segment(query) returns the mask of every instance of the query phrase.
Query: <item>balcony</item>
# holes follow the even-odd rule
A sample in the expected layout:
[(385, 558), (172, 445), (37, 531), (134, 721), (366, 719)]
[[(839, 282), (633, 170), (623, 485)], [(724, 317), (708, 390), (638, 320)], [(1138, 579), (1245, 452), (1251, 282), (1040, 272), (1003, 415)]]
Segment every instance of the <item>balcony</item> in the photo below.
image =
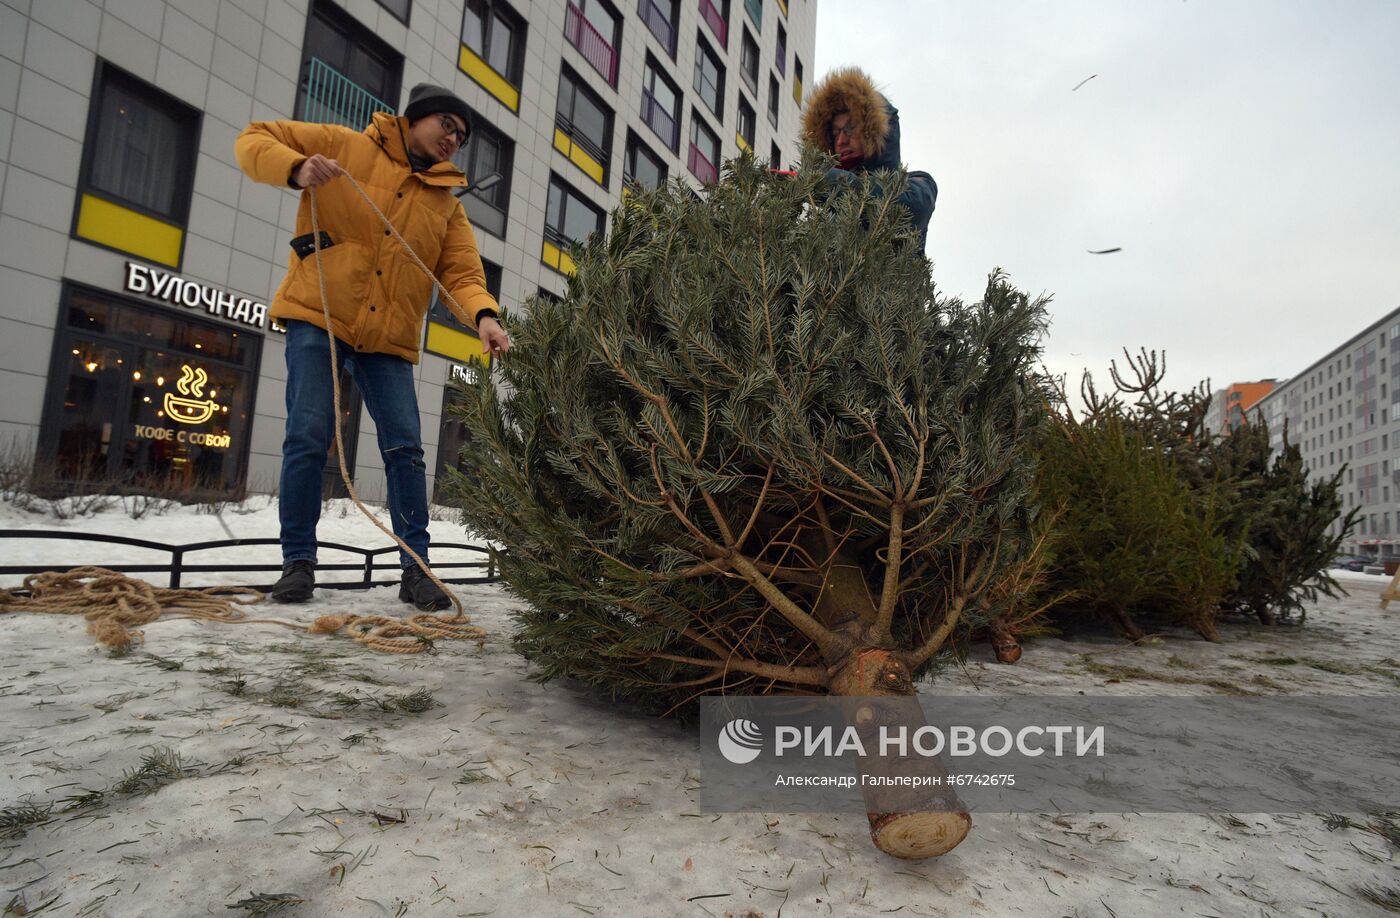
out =
[(699, 0), (701, 18), (705, 21), (718, 40), (721, 46), (727, 50), (727, 23), (720, 9), (716, 7), (712, 0)]
[(607, 180), (607, 164), (610, 159), (609, 152), (601, 147), (561, 113), (556, 113), (554, 137), (554, 146), (599, 185), (606, 186)]
[(676, 150), (678, 141), (678, 120), (660, 105), (650, 92), (644, 89), (641, 116), (648, 125), (667, 145), (670, 150)]
[(639, 0), (638, 13), (653, 34), (666, 50), (669, 56), (675, 58), (676, 50), (677, 31), (674, 24), (663, 9), (653, 0)]
[(691, 172), (704, 184), (712, 184), (718, 180), (717, 166), (709, 161), (695, 144), (691, 143), (689, 148), (688, 165)]
[(309, 59), (306, 81), (302, 89), (300, 120), (343, 125), (358, 131), (368, 126), (375, 112), (396, 113), (394, 107), (372, 95), (323, 61), (313, 57)]
[(587, 19), (581, 9), (570, 1), (567, 5), (566, 21), (564, 33), (566, 38), (599, 73), (604, 76), (610, 86), (616, 87), (618, 64), (618, 55), (615, 48), (599, 33)]

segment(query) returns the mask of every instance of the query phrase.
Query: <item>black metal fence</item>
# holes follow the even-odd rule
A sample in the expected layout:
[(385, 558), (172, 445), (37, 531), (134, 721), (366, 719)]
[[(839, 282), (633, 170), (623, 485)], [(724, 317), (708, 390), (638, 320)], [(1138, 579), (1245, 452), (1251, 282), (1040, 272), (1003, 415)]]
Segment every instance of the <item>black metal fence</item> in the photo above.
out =
[[(34, 541), (39, 540), (72, 541), (120, 545), (165, 552), (171, 557), (168, 564), (140, 563), (104, 564), (96, 560), (81, 565), (31, 564), (0, 564), (0, 575), (28, 575), (51, 571), (68, 571), (77, 567), (94, 566), (126, 574), (169, 574), (168, 587), (180, 588), (183, 574), (202, 573), (240, 574), (258, 572), (281, 573), (281, 563), (190, 563), (186, 557), (197, 553), (237, 547), (279, 545), (277, 538), (236, 538), (185, 544), (173, 544), (113, 535), (46, 530), (0, 529), (0, 546), (12, 540)], [(361, 579), (340, 582), (317, 582), (317, 586), (332, 589), (362, 589), (398, 583), (400, 568), (397, 545), (370, 549), (340, 543), (317, 541), (318, 548), (349, 553), (364, 558), (361, 562), (317, 563), (317, 572), (358, 571)], [(472, 545), (434, 542), (434, 552), (456, 550), (481, 555), (481, 561), (433, 562), (432, 570), (444, 582), (454, 584), (490, 583), (497, 580), (494, 559), (486, 547)], [(247, 586), (262, 590), (270, 589), (271, 582), (264, 583), (218, 584), (222, 586)], [(393, 579), (375, 581), (376, 571), (393, 571)], [(482, 571), (482, 574), (451, 576), (448, 572), (461, 570)], [(14, 557), (11, 552), (0, 547), (0, 557)], [(390, 554), (390, 561), (380, 563), (375, 559)]]

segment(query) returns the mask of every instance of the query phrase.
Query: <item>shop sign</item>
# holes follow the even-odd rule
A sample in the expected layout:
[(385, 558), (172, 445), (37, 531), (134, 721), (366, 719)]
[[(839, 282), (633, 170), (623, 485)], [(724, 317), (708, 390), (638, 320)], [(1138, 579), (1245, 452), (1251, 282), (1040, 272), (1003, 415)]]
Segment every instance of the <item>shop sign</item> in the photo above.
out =
[[(207, 313), (219, 316), (257, 328), (268, 327), (267, 315), (268, 305), (243, 297), (239, 297), (153, 267), (133, 262), (126, 262), (124, 291), (143, 295), (149, 298), (193, 309), (203, 308)], [(275, 322), (270, 327), (275, 331), (284, 331)]]
[(450, 374), (453, 379), (458, 380), (466, 384), (471, 385), (475, 383), (479, 378), (479, 372), (480, 368), (476, 366), (468, 366), (454, 363), (450, 365)]
[(165, 393), (163, 408), (172, 421), (184, 424), (200, 424), (209, 420), (220, 407), (213, 399), (203, 400), (203, 388), (208, 379), (207, 373), (203, 368), (193, 369), (187, 364), (181, 367), (181, 378), (175, 384), (182, 396), (193, 396), (193, 398), (181, 397), (171, 392)]
[(231, 435), (196, 431), (179, 430), (151, 425), (135, 424), (134, 429), (134, 436), (138, 438), (195, 445), (215, 449), (227, 449), (231, 444)]
[[(204, 388), (209, 379), (206, 369), (185, 364), (181, 368), (181, 376), (175, 385), (180, 394), (165, 392), (163, 400), (164, 413), (170, 420), (182, 425), (203, 424), (220, 411), (227, 412), (227, 408), (220, 405), (211, 398), (204, 398)], [(231, 436), (226, 433), (195, 431), (136, 423), (133, 434), (137, 438), (188, 444), (217, 449), (227, 449), (231, 443)]]

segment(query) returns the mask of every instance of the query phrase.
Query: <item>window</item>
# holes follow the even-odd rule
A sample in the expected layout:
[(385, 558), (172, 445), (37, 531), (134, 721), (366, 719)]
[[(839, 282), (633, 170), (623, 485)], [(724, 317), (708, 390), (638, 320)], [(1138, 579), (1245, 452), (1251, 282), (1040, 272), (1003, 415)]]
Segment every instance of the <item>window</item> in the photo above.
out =
[(378, 4), (393, 15), (397, 19), (406, 25), (408, 24), (411, 4), (411, 0), (377, 0)]
[(629, 131), (624, 161), (624, 182), (629, 185), (649, 190), (659, 187), (666, 182), (667, 168), (664, 162), (657, 156), (634, 134)]
[[(512, 178), (514, 144), (508, 137), (496, 129), (473, 110), (471, 116), (473, 128), (468, 143), (454, 158), (454, 162), (470, 182), (467, 192), (459, 196), (474, 227), (488, 232), (500, 238), (505, 238)], [(500, 175), (499, 181), (484, 190), (479, 191), (475, 188), (493, 175)]]
[(677, 45), (677, 28), (679, 15), (678, 0), (639, 0), (638, 12), (652, 33), (665, 49), (668, 55), (674, 59)]
[[(436, 287), (426, 322), (424, 349), (460, 363), (478, 362), (482, 360), (481, 345), (475, 329), (461, 322), (446, 303), (440, 300)], [(482, 258), (487, 291), (499, 302), (501, 294), (502, 276), (502, 267)]]
[(467, 0), (463, 13), (462, 46), (459, 55), (459, 68), (481, 85), (511, 111), (519, 111), (519, 92), (522, 76), (526, 30), (525, 21), (502, 0)]
[(702, 38), (697, 43), (694, 79), (693, 87), (715, 115), (722, 120), (722, 111), (724, 87), (724, 70), (717, 56)]
[(776, 128), (778, 125), (779, 107), (779, 83), (776, 77), (770, 74), (768, 97), (767, 114), (768, 119), (771, 125)]
[(295, 113), (299, 120), (339, 124), (358, 130), (364, 129), (377, 111), (393, 112), (401, 89), (402, 57), (372, 32), (332, 3), (321, 1), (312, 4), (307, 21)]
[(71, 488), (123, 487), (210, 493), (233, 493), (243, 488), (263, 336), (228, 325), (134, 302), (83, 286), (68, 284), (63, 287), (61, 322), (56, 334), (40, 438), (40, 451), (58, 484)]
[(738, 124), (736, 141), (742, 150), (752, 153), (755, 144), (756, 124), (756, 114), (745, 98), (740, 93), (738, 104)]
[(750, 90), (756, 95), (758, 90), (759, 50), (757, 43), (745, 27), (742, 34), (741, 53), (741, 73)]
[(541, 262), (565, 274), (573, 274), (575, 263), (567, 250), (571, 244), (583, 244), (591, 234), (603, 232), (603, 212), (556, 175), (551, 175), (548, 197)]
[(745, 9), (749, 17), (753, 22), (757, 30), (761, 33), (763, 9), (762, 0), (744, 0)]
[(73, 223), (73, 236), (175, 268), (181, 263), (200, 133), (200, 113), (110, 64), (100, 61), (96, 71)]
[(612, 113), (595, 93), (567, 66), (561, 70), (555, 121), (554, 146), (599, 185), (606, 186), (612, 139)]
[(775, 57), (776, 69), (780, 75), (786, 75), (787, 35), (785, 27), (779, 22), (777, 29), (777, 42), (775, 52)]
[(779, 148), (776, 144), (772, 142), (770, 152), (770, 168), (777, 170), (782, 168), (781, 161), (781, 154)]
[(604, 76), (610, 86), (617, 87), (618, 53), (621, 18), (613, 8), (601, 0), (568, 0), (565, 25), (565, 37), (600, 74)]
[(693, 110), (688, 163), (691, 172), (704, 183), (712, 183), (718, 180), (718, 165), (720, 157), (720, 146), (718, 137), (704, 121), (698, 110)]
[(679, 138), (680, 92), (664, 74), (654, 60), (649, 55), (645, 63), (641, 117), (672, 151), (676, 151)]
[(729, 0), (699, 0), (701, 17), (706, 23), (718, 40), (721, 46), (727, 49), (727, 26), (729, 15)]
[(801, 107), (803, 98), (803, 82), (804, 74), (802, 61), (794, 54), (794, 72), (793, 97), (798, 106)]

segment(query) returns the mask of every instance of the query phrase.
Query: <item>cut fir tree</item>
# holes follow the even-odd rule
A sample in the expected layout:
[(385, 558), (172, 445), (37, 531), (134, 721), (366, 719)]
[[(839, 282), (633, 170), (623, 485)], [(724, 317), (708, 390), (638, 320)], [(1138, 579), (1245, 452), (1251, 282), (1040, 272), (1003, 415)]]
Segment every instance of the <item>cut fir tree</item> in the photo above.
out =
[[(685, 715), (704, 694), (915, 695), (915, 680), (931, 675), (960, 627), (994, 617), (1005, 594), (994, 587), (1025, 564), (1031, 529), (1027, 441), (1043, 417), (1044, 385), (1034, 369), (1045, 308), (994, 273), (977, 305), (937, 295), (899, 206), (900, 175), (882, 175), (883, 186), (834, 189), (825, 182), (826, 162), (810, 158), (795, 177), (774, 176), (747, 160), (729, 166), (722, 180), (699, 195), (679, 184), (629, 196), (606, 234), (575, 252), (577, 268), (563, 300), (536, 299), (510, 322), (516, 349), (500, 366), (499, 388), (484, 379), (468, 389), (461, 411), (476, 435), (462, 451), (470, 475), (453, 474), (450, 486), (468, 527), (500, 545), (500, 575), (529, 608), (519, 614), (514, 644), (544, 679), (570, 676), (661, 713)], [(892, 855), (922, 858), (952, 849), (971, 826), (966, 812), (872, 814), (874, 843)]]

